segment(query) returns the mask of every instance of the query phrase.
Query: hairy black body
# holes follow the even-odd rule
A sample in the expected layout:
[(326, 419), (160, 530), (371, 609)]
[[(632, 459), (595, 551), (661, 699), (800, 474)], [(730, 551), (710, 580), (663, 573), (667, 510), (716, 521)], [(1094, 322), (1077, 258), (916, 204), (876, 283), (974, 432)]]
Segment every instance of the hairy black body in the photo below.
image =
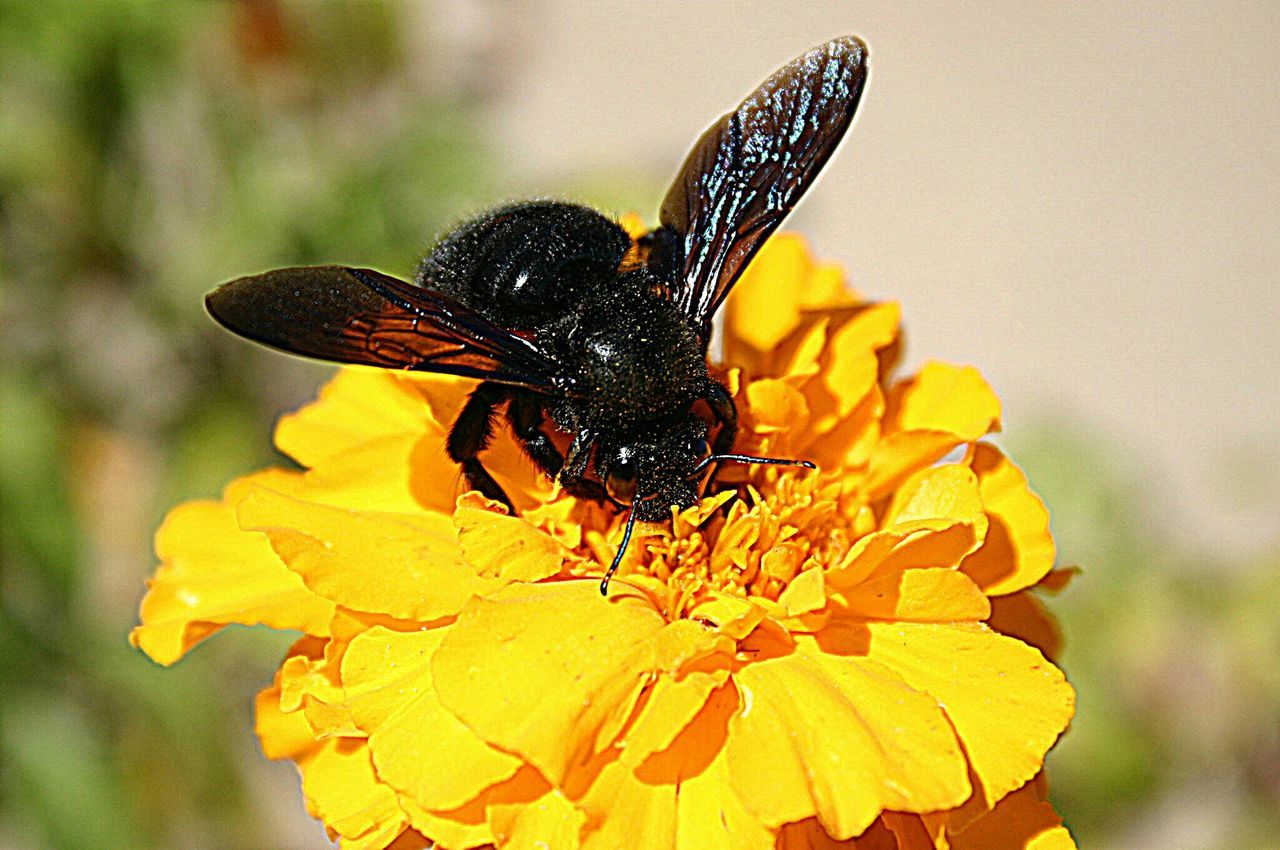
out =
[[(698, 331), (675, 308), (668, 283), (643, 266), (621, 267), (632, 240), (618, 224), (588, 207), (555, 201), (535, 201), (511, 205), (487, 213), (451, 232), (421, 263), (416, 278), (508, 330), (531, 332), (561, 365), (575, 392), (555, 398), (531, 389), (485, 382), (472, 394), (448, 440), (449, 455), (462, 466), (470, 485), (488, 497), (511, 504), (478, 459), (493, 433), (493, 419), (506, 403), (513, 433), (529, 456), (573, 495), (630, 504), (637, 490), (649, 497), (634, 504), (638, 520), (656, 521), (667, 517), (671, 505), (691, 505), (698, 494), (688, 476), (709, 451), (706, 424), (689, 413), (694, 402), (704, 398), (723, 414), (719, 442), (731, 446), (736, 419), (726, 391), (710, 378)], [(574, 436), (565, 460), (548, 431), (548, 424)], [(590, 465), (596, 479), (585, 477)]]
[[(617, 566), (635, 520), (658, 521), (697, 501), (702, 474), (717, 460), (790, 463), (729, 454), (738, 423), (730, 393), (709, 375), (706, 356), (714, 315), (752, 256), (791, 210), (830, 156), (852, 120), (866, 76), (866, 46), (852, 37), (821, 45), (782, 68), (699, 138), (662, 204), (659, 226), (635, 243), (617, 223), (585, 206), (546, 200), (516, 203), (486, 212), (449, 233), (420, 264), (412, 285), (372, 270), (334, 266), (283, 269), (229, 282), (206, 298), (211, 315), (237, 333), (291, 352), (331, 360), (467, 376), (481, 380), (458, 415), (446, 444), (472, 488), (510, 506), (509, 500), (481, 462), (500, 415), (531, 460), (575, 496), (612, 501), (631, 510), (623, 543), (601, 589)], [(568, 435), (568, 449), (562, 453), (554, 431)]]

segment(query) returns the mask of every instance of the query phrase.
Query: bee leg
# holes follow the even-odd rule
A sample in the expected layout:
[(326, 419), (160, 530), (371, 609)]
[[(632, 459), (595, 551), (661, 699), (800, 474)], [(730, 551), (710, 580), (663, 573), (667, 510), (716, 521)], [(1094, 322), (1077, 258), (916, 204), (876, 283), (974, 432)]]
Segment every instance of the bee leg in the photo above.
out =
[(559, 473), (564, 464), (564, 458), (549, 436), (543, 429), (545, 414), (540, 400), (532, 394), (516, 393), (512, 398), (509, 413), (513, 434), (531, 460), (549, 476), (554, 477)]
[(471, 394), (452, 425), (446, 443), (446, 449), (451, 459), (460, 465), (469, 487), (478, 491), (487, 498), (504, 504), (514, 514), (512, 503), (500, 486), (479, 461), (478, 456), (490, 443), (493, 433), (493, 421), (499, 406), (511, 396), (511, 390), (503, 385), (492, 383), (481, 383)]
[(725, 387), (713, 379), (708, 379), (708, 383), (704, 391), (704, 399), (708, 402), (713, 414), (720, 423), (721, 427), (714, 440), (712, 448), (715, 454), (724, 454), (732, 449), (738, 426), (738, 418), (735, 404)]
[(605, 490), (599, 482), (585, 478), (585, 473), (591, 457), (591, 449), (596, 439), (594, 434), (584, 430), (577, 434), (569, 448), (564, 465), (559, 476), (560, 485), (572, 495), (578, 498), (585, 498), (597, 501), (605, 501), (607, 497)]

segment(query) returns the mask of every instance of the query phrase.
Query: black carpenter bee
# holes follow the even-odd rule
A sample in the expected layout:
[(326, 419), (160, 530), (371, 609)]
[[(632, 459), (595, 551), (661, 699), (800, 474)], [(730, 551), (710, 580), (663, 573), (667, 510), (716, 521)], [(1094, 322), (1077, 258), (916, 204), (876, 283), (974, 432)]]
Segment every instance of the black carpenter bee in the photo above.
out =
[[(706, 358), (713, 317), (751, 258), (808, 189), (851, 123), (866, 79), (867, 47), (855, 37), (830, 40), (784, 66), (705, 132), (693, 147), (661, 205), (659, 226), (633, 243), (621, 225), (591, 208), (550, 199), (515, 203), (485, 213), (450, 232), (418, 266), (413, 285), (369, 269), (329, 266), (288, 268), (230, 281), (207, 296), (211, 316), (237, 334), (286, 351), (330, 361), (457, 375), (480, 380), (449, 431), (446, 448), (472, 488), (510, 507), (511, 502), (480, 461), (500, 411), (529, 458), (573, 496), (611, 501), (630, 511), (622, 544), (600, 587), (603, 594), (620, 562), (635, 522), (669, 519), (672, 506), (688, 507), (698, 500), (700, 480), (711, 463), (722, 461), (811, 465), (805, 462), (730, 454), (737, 427), (736, 408), (726, 388), (710, 376)], [(569, 445), (563, 453), (553, 438), (553, 428), (565, 433)]]

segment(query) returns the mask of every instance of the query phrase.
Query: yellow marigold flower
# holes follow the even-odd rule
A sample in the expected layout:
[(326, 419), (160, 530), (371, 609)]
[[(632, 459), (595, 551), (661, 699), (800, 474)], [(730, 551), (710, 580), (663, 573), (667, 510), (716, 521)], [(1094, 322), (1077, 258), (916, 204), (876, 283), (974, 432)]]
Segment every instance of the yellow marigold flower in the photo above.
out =
[(709, 848), (1072, 847), (1071, 839), (1043, 798), (1042, 760), (1073, 715), (1073, 691), (1049, 659), (1059, 642), (1051, 621), (1027, 589), (1057, 577), (1046, 511), (1020, 471), (984, 436), (999, 427), (999, 401), (975, 369), (932, 362), (904, 381), (890, 378), (899, 347), (897, 306), (866, 303), (851, 295), (838, 268), (813, 262), (801, 239), (783, 235), (770, 241), (738, 284), (726, 310), (724, 380), (742, 412), (739, 451), (813, 459), (819, 471), (732, 466), (719, 479), (729, 487), (660, 525), (639, 528), (606, 599), (596, 589), (623, 531), (612, 509), (562, 495), (504, 439), (486, 454), (486, 465), (513, 500), (518, 515), (459, 488), (459, 474), (443, 450), (446, 431), (471, 386), (463, 380), (354, 369), (341, 371), (313, 404), (280, 422), (276, 444), (306, 471), (267, 470), (232, 483), (221, 501), (179, 506), (158, 532), (159, 568), (144, 601), (133, 643), (165, 665), (227, 623), (260, 623), (304, 633), (257, 704), (258, 732), (267, 755), (297, 762), (310, 811), (345, 848), (420, 847)]

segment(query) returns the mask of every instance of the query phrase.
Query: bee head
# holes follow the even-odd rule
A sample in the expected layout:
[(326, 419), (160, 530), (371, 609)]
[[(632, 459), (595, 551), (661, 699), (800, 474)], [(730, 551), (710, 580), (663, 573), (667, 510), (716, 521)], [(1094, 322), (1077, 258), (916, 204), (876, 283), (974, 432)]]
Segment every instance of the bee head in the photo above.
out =
[(661, 521), (669, 518), (672, 505), (683, 508), (693, 505), (698, 497), (697, 470), (711, 454), (706, 423), (692, 415), (676, 420), (668, 420), (643, 429), (643, 433), (603, 444), (597, 457), (597, 470), (611, 500), (622, 506), (631, 506), (641, 521)]

